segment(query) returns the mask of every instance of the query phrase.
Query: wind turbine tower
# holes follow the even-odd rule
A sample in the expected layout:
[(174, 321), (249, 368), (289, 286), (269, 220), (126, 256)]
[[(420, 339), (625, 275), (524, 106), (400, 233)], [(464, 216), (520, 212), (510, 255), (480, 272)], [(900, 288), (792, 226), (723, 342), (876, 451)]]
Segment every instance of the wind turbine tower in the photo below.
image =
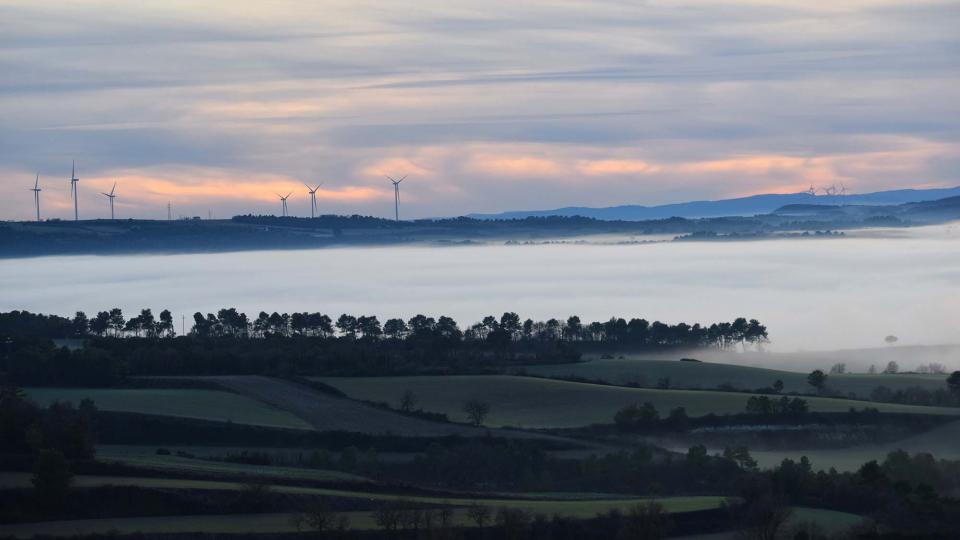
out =
[(40, 193), (42, 190), (39, 186), (39, 173), (37, 173), (34, 188), (30, 189), (34, 194), (36, 214), (36, 218), (37, 222), (41, 222), (40, 213)]
[(291, 196), (292, 192), (290, 192), (287, 196), (283, 196), (278, 194), (277, 195), (280, 199), (282, 203), (282, 217), (287, 217), (288, 211), (287, 199)]
[(117, 185), (116, 181), (110, 193), (101, 192), (102, 194), (108, 198), (110, 208), (111, 220), (115, 220), (114, 209), (114, 200), (116, 196), (115, 191)]
[(394, 187), (395, 195), (395, 221), (399, 222), (399, 207), (400, 195), (399, 186), (402, 181), (404, 181), (407, 175), (405, 175), (398, 180), (397, 180), (392, 177), (388, 176), (387, 177), (392, 183)]
[(75, 214), (75, 221), (78, 221), (78, 184), (79, 180), (75, 174), (75, 160), (72, 164), (71, 181), (71, 192), (73, 199)]
[(316, 193), (323, 184), (322, 182), (314, 188), (304, 183), (308, 190), (311, 200), (311, 218), (315, 218), (318, 208), (316, 198)]

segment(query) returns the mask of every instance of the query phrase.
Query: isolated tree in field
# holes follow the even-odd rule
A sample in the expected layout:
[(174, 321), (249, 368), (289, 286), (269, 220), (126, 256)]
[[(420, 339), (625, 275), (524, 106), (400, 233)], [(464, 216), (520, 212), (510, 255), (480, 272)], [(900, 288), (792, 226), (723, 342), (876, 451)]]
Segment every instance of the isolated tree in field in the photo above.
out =
[(898, 341), (898, 337), (894, 335), (888, 335), (884, 338), (885, 344), (886, 342), (889, 346), (897, 342)]
[(895, 374), (899, 372), (899, 364), (895, 361), (889, 361), (884, 371), (885, 374)]
[(490, 405), (483, 401), (476, 399), (471, 399), (465, 403), (463, 409), (467, 416), (471, 424), (478, 427), (482, 425), (490, 410)]
[(960, 395), (960, 371), (955, 371), (949, 375), (946, 380), (949, 389), (956, 395)]
[(830, 374), (842, 374), (846, 373), (846, 367), (845, 363), (835, 363), (830, 369)]
[(826, 385), (828, 377), (823, 371), (818, 369), (813, 371), (807, 376), (807, 380), (808, 384), (814, 387), (818, 392), (822, 392)]
[(783, 381), (778, 379), (773, 383), (772, 387), (774, 391), (774, 392), (778, 394), (782, 392), (784, 388), (784, 384)]
[(400, 410), (404, 412), (412, 412), (416, 405), (417, 401), (414, 393), (410, 390), (406, 390), (401, 397), (400, 404)]
[(875, 365), (871, 365), (868, 369), (868, 374), (870, 374), (872, 375), (877, 373), (877, 369)]
[(66, 459), (61, 451), (45, 449), (39, 451), (33, 469), (32, 483), (38, 498), (44, 506), (50, 508), (58, 506), (62, 503), (72, 481), (73, 477)]
[(475, 523), (478, 528), (482, 528), (489, 520), (491, 516), (491, 510), (489, 507), (476, 504), (473, 504), (466, 509), (466, 513), (469, 519)]

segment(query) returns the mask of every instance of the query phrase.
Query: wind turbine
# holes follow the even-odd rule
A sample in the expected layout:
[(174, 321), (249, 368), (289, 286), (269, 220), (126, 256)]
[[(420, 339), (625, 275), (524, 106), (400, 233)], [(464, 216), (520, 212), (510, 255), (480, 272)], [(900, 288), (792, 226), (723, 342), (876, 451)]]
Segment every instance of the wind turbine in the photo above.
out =
[(313, 188), (305, 183), (303, 184), (307, 187), (311, 200), (311, 218), (315, 218), (315, 215), (318, 209), (316, 199), (316, 193), (319, 188), (324, 184), (322, 182)]
[(30, 188), (30, 191), (33, 191), (34, 195), (36, 211), (36, 218), (37, 222), (41, 222), (40, 215), (40, 193), (42, 190), (39, 186), (39, 173), (37, 173), (34, 188)]
[(75, 160), (72, 164), (71, 180), (71, 193), (73, 198), (75, 214), (75, 221), (78, 221), (78, 184), (79, 180), (75, 174)]
[(111, 220), (115, 220), (114, 213), (114, 200), (116, 196), (114, 193), (117, 185), (115, 181), (112, 189), (110, 193), (101, 192), (105, 196), (109, 199), (109, 203), (111, 215)]
[(392, 183), (394, 187), (395, 193), (395, 221), (399, 222), (399, 203), (400, 197), (399, 186), (402, 181), (404, 181), (407, 176), (405, 175), (397, 181), (392, 177), (386, 176)]
[(278, 194), (277, 195), (280, 199), (282, 202), (282, 217), (287, 217), (288, 209), (287, 203), (287, 199), (289, 198), (292, 193), (291, 191), (287, 196), (283, 196)]

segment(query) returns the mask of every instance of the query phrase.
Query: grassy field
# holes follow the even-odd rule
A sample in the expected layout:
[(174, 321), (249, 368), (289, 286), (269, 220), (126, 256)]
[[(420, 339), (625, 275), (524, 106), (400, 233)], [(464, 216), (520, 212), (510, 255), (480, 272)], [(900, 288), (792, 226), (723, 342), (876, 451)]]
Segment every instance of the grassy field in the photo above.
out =
[[(144, 469), (202, 474), (214, 476), (219, 475), (244, 476), (280, 479), (286, 478), (303, 480), (368, 483), (373, 481), (361, 476), (339, 471), (277, 466), (266, 466), (221, 462), (170, 455), (156, 455), (156, 446), (107, 446), (97, 447), (97, 457), (100, 462), (118, 462)], [(186, 447), (176, 447), (186, 452), (196, 455), (222, 455), (229, 452), (238, 453), (244, 449), (240, 448)], [(276, 449), (266, 449), (263, 451), (272, 451)]]
[[(657, 360), (625, 357), (613, 359), (594, 359), (584, 362), (572, 364), (542, 365), (524, 366), (525, 370), (531, 374), (553, 377), (573, 376), (621, 385), (633, 384), (655, 387), (660, 379), (669, 377), (672, 387), (714, 389), (720, 385), (727, 384), (738, 389), (753, 389), (771, 386), (778, 379), (783, 381), (786, 392), (809, 392), (813, 389), (806, 382), (806, 373), (795, 372), (710, 362), (682, 362), (678, 360)], [(844, 374), (829, 376), (828, 383), (830, 388), (845, 395), (851, 392), (862, 398), (869, 397), (872, 390), (879, 386), (886, 386), (892, 389), (899, 389), (916, 386), (931, 390), (946, 389), (946, 375), (895, 374)]]
[[(523, 497), (484, 497), (480, 498), (419, 496), (351, 490), (282, 485), (271, 485), (271, 491), (281, 493), (362, 499), (374, 501), (403, 501), (427, 504), (457, 506), (477, 504), (488, 506), (507, 506), (526, 509), (532, 511), (577, 516), (586, 515), (590, 516), (611, 508), (622, 508), (648, 499), (640, 497), (601, 497), (583, 493), (581, 500), (562, 497), (551, 498), (548, 494), (527, 494)], [(243, 484), (235, 482), (165, 478), (141, 477), (77, 475), (74, 480), (74, 487), (93, 487), (109, 485), (120, 486), (135, 486), (162, 489), (183, 489), (236, 491), (244, 488)], [(715, 508), (722, 502), (723, 497), (705, 496), (683, 496), (658, 499), (671, 513)], [(24, 488), (32, 486), (30, 473), (0, 472), (0, 484), (10, 488), (19, 487)]]
[(45, 405), (57, 400), (77, 404), (84, 398), (91, 398), (100, 410), (149, 414), (218, 421), (273, 427), (303, 429), (312, 429), (309, 423), (289, 412), (247, 397), (224, 391), (196, 389), (127, 389), (53, 388), (25, 388), (29, 398), (41, 405)]
[[(685, 407), (689, 416), (743, 412), (749, 394), (709, 391), (641, 389), (513, 376), (479, 376), (439, 376), (344, 378), (320, 378), (322, 382), (334, 386), (356, 399), (387, 402), (397, 406), (402, 395), (409, 390), (416, 396), (419, 406), (428, 411), (444, 413), (454, 420), (467, 420), (462, 408), (466, 401), (475, 398), (490, 403), (491, 409), (485, 425), (534, 428), (559, 427), (575, 427), (598, 423), (611, 423), (616, 412), (626, 404), (650, 401), (663, 414), (676, 407)], [(960, 415), (960, 408), (921, 407), (826, 398), (807, 398), (811, 411), (828, 412), (848, 411), (851, 407), (874, 407), (883, 412), (892, 412)]]

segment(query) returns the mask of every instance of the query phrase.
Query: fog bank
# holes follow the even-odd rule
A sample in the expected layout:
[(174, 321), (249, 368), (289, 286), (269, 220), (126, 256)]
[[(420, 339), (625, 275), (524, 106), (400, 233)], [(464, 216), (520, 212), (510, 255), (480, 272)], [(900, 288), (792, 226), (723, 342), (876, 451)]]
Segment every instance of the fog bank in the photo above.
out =
[(882, 347), (885, 335), (897, 335), (900, 345), (956, 343), (960, 332), (960, 235), (955, 226), (916, 228), (892, 238), (876, 232), (847, 238), (740, 242), (692, 242), (643, 245), (571, 245), (356, 248), (214, 254), (56, 257), (0, 260), (0, 308), (67, 314), (83, 309), (89, 313), (119, 305), (127, 314), (144, 307), (172, 310), (177, 316), (210, 311), (231, 305), (254, 316), (258, 311), (323, 311), (335, 317), (341, 313), (376, 314), (382, 319), (419, 313), (453, 316), (463, 326), (490, 314), (512, 311), (538, 319), (576, 314), (587, 320), (603, 320), (613, 316), (707, 323), (743, 316), (758, 318), (770, 328), (771, 350), (784, 351)]

